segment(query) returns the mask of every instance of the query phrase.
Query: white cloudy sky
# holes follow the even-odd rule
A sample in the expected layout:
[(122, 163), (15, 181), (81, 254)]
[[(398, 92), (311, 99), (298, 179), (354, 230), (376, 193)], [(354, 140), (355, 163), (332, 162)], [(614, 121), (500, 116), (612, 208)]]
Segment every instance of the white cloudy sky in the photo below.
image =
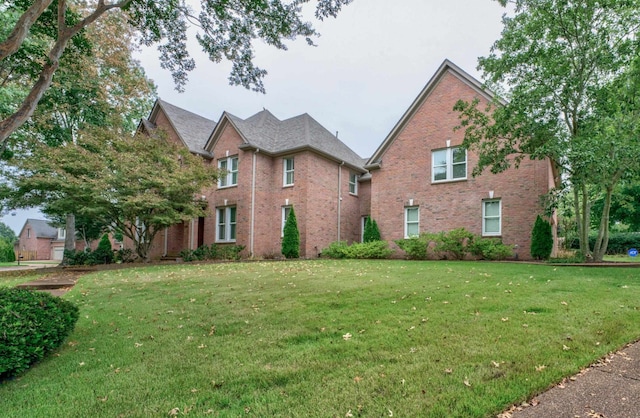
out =
[[(307, 112), (331, 132), (339, 131), (339, 138), (364, 158), (372, 155), (442, 62), (447, 58), (478, 79), (482, 76), (476, 70), (478, 56), (487, 56), (492, 45), (499, 37), (502, 26), (501, 18), (505, 10), (494, 0), (354, 0), (337, 18), (314, 23), (322, 36), (316, 40), (317, 47), (309, 47), (303, 39), (288, 43), (289, 51), (280, 51), (258, 44), (255, 63), (269, 72), (265, 81), (267, 93), (261, 94), (228, 85), (229, 63), (211, 64), (195, 42), (190, 51), (197, 64), (184, 93), (177, 93), (168, 72), (160, 68), (156, 50), (152, 48), (141, 52), (139, 58), (147, 72), (157, 85), (159, 98), (216, 121), (225, 110), (244, 119), (265, 108), (282, 120)], [(0, 219), (18, 233), (27, 217), (43, 218), (36, 210), (17, 211), (15, 216), (9, 214)]]

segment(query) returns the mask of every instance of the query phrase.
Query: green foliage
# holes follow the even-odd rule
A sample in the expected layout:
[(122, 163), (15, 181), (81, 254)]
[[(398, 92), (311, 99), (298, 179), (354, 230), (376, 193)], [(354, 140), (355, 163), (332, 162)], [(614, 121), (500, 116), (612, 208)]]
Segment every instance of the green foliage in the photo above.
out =
[(91, 254), (97, 264), (109, 264), (113, 262), (114, 258), (114, 251), (113, 253), (111, 242), (108, 234), (104, 234), (101, 239), (95, 251)]
[(126, 248), (122, 248), (118, 250), (117, 250), (114, 255), (114, 261), (118, 263), (130, 263), (134, 262), (137, 258), (137, 256), (133, 251), (132, 249)]
[(96, 265), (96, 260), (92, 257), (92, 253), (90, 249), (82, 250), (84, 251), (72, 250), (68, 250), (64, 249), (64, 259), (67, 265), (73, 266), (92, 265)]
[(61, 345), (65, 338), (72, 332), (79, 315), (79, 310), (73, 303), (43, 292), (5, 288), (0, 288), (0, 344), (0, 379), (13, 376), (27, 369), (34, 363), (42, 359), (50, 352)]
[(373, 218), (367, 217), (363, 233), (363, 242), (366, 243), (376, 241), (381, 241), (381, 235), (377, 223)]
[(287, 258), (298, 258), (300, 253), (300, 238), (294, 208), (292, 207), (286, 220), (284, 227), (281, 253)]
[(186, 262), (210, 260), (232, 260), (236, 261), (241, 259), (241, 254), (245, 247), (241, 245), (220, 245), (212, 244), (209, 246), (205, 244), (205, 245), (199, 247), (195, 250), (185, 249), (180, 252), (179, 255), (182, 260)]
[(404, 251), (408, 259), (419, 260), (423, 260), (428, 258), (429, 247), (431, 242), (430, 237), (432, 235), (423, 233), (418, 236), (411, 237), (407, 239), (402, 239), (394, 241), (398, 247)]
[(538, 215), (534, 224), (531, 237), (531, 255), (534, 259), (541, 260), (545, 260), (549, 258), (553, 249), (553, 238), (551, 224)]
[[(607, 254), (613, 255), (618, 254), (626, 254), (630, 248), (640, 249), (640, 233), (634, 232), (626, 232), (624, 233), (613, 233), (609, 235), (609, 241), (607, 249)], [(575, 239), (570, 243), (569, 248), (574, 249), (579, 249), (579, 244)], [(589, 236), (590, 245), (594, 245), (597, 237), (594, 233)]]
[(378, 240), (365, 243), (356, 243), (349, 245), (343, 241), (336, 241), (330, 244), (327, 248), (323, 249), (321, 253), (322, 257), (337, 259), (347, 258), (348, 259), (383, 259), (388, 258), (393, 254), (393, 250), (389, 249), (387, 242)]
[(469, 252), (480, 259), (496, 261), (497, 260), (504, 260), (514, 256), (514, 248), (509, 245), (503, 244), (501, 240), (497, 238), (489, 238), (475, 237), (473, 241), (469, 245)]
[(484, 238), (481, 236), (472, 234), (463, 228), (459, 228), (451, 231), (436, 233), (423, 233), (418, 237), (412, 237), (407, 239), (397, 240), (395, 242), (406, 254), (407, 259), (427, 259), (433, 257), (442, 259), (442, 258), (465, 259), (468, 255), (472, 255), (480, 259), (489, 260), (502, 260), (513, 256), (513, 246), (503, 244), (501, 240), (496, 238)]
[(0, 238), (0, 262), (12, 262), (16, 261), (14, 249), (14, 245), (3, 238)]
[(3, 239), (12, 245), (18, 241), (17, 237), (11, 228), (5, 224), (1, 222), (0, 223), (0, 239)]
[(470, 246), (474, 239), (474, 235), (464, 228), (458, 228), (447, 232), (441, 232), (437, 238), (434, 251), (446, 258), (451, 258), (457, 260), (464, 259), (470, 250)]

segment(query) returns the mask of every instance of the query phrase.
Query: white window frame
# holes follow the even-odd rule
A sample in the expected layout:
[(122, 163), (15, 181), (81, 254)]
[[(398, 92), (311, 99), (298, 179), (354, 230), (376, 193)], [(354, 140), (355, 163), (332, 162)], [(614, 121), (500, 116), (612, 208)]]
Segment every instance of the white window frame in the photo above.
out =
[(226, 170), (227, 174), (222, 174), (218, 180), (218, 188), (224, 188), (228, 187), (237, 186), (238, 174), (238, 155), (234, 156), (226, 157), (218, 160), (218, 169), (222, 171)]
[[(225, 207), (220, 207), (216, 208), (216, 232), (215, 241), (220, 243), (229, 242), (236, 242), (237, 228), (237, 206), (227, 206)], [(236, 217), (231, 217), (233, 212)]]
[(66, 228), (58, 228), (58, 240), (64, 240), (66, 237)]
[[(294, 185), (295, 177), (295, 162), (294, 157), (287, 157), (283, 159), (283, 187), (288, 187)], [(291, 162), (291, 168), (288, 167), (288, 162)], [(290, 173), (290, 182), (288, 177)]]
[[(489, 199), (487, 200), (483, 200), (482, 205), (482, 236), (502, 236), (502, 204), (501, 199)], [(486, 212), (486, 208), (488, 203), (495, 203), (498, 202), (498, 215), (487, 216)], [(493, 220), (498, 219), (498, 231), (487, 231), (486, 222), (489, 218)]]
[(281, 232), (281, 237), (284, 237), (284, 229), (287, 218), (293, 206), (289, 205), (287, 206), (282, 206), (282, 213)]
[(367, 219), (371, 218), (370, 217), (370, 215), (366, 215), (361, 217), (361, 228), (360, 241), (361, 243), (364, 242), (364, 233)]
[[(419, 206), (409, 206), (405, 207), (404, 226), (404, 239), (419, 235), (420, 227), (420, 213)], [(418, 234), (413, 235), (409, 235), (409, 224), (410, 225), (417, 224)], [(417, 212), (417, 221), (409, 221), (409, 212), (414, 210), (418, 211)]]
[[(432, 157), (431, 178), (433, 183), (437, 183), (446, 182), (466, 180), (467, 178), (468, 155), (467, 150), (460, 147), (449, 147), (440, 149), (432, 150)], [(453, 163), (453, 157), (455, 150), (460, 150), (464, 151), (465, 157), (463, 162)], [(454, 178), (454, 166), (458, 166), (464, 164), (465, 169), (465, 173), (463, 177), (458, 177)], [(440, 152), (446, 152), (445, 164), (436, 164), (435, 157)], [(444, 167), (446, 171), (446, 179), (436, 179), (436, 168), (441, 168)]]
[(358, 174), (354, 173), (355, 172), (350, 172), (349, 175), (349, 194), (357, 196), (358, 192), (358, 178), (359, 178)]

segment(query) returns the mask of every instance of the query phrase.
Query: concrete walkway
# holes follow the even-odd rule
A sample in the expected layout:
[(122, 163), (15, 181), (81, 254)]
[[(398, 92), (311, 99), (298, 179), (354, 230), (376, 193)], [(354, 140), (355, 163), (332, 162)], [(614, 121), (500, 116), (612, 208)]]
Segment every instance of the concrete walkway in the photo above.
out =
[(515, 407), (499, 416), (501, 418), (627, 418), (640, 418), (640, 342), (635, 342), (616, 353), (608, 356), (577, 375), (565, 380), (558, 385), (536, 397), (527, 404)]

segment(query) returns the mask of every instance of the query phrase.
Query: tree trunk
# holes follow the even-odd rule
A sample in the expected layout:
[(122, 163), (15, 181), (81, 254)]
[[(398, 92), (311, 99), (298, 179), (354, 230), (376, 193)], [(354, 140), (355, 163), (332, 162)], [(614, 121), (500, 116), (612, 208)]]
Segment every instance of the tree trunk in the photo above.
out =
[(66, 255), (66, 251), (75, 251), (75, 214), (67, 214), (66, 219), (65, 232), (66, 230), (65, 237), (65, 243), (64, 247), (65, 251), (65, 255), (63, 256), (62, 265), (68, 265), (68, 259)]
[(594, 248), (594, 262), (602, 262), (608, 246), (609, 232), (609, 222), (610, 212), (613, 190), (613, 186), (608, 186), (606, 189), (605, 201), (603, 207), (601, 221), (597, 239)]

